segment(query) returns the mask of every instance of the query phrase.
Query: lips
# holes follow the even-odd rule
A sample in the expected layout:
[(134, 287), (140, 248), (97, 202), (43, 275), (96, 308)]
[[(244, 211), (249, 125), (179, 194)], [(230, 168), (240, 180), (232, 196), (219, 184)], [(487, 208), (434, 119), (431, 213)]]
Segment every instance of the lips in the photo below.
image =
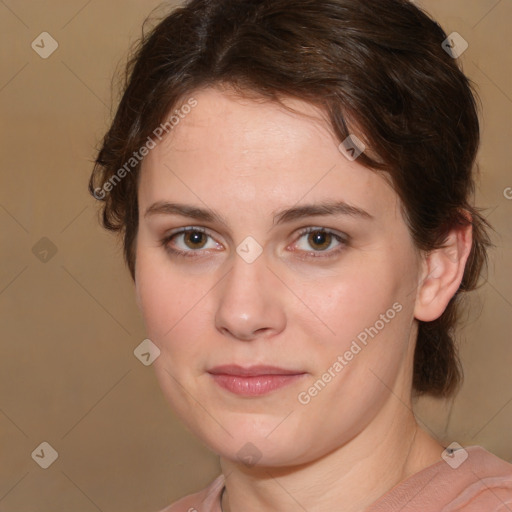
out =
[(261, 365), (246, 367), (235, 365), (224, 365), (213, 368), (207, 371), (212, 377), (216, 384), (236, 395), (248, 396), (259, 396), (264, 395), (281, 388), (305, 376), (306, 372), (293, 369), (288, 369), (272, 366)]
[(216, 375), (220, 374), (229, 375), (242, 376), (246, 377), (268, 375), (295, 375), (304, 374), (305, 372), (299, 370), (287, 369), (272, 366), (260, 365), (245, 367), (234, 365), (224, 365), (215, 367), (208, 371), (210, 373)]

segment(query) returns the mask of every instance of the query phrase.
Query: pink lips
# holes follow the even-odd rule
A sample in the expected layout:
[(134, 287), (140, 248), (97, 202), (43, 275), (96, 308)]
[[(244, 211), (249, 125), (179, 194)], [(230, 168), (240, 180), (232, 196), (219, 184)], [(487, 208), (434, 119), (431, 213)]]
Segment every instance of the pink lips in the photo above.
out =
[(246, 396), (256, 396), (263, 395), (287, 385), (304, 376), (305, 372), (280, 368), (271, 366), (253, 366), (245, 368), (237, 365), (224, 365), (213, 368), (208, 371), (219, 386), (236, 394)]

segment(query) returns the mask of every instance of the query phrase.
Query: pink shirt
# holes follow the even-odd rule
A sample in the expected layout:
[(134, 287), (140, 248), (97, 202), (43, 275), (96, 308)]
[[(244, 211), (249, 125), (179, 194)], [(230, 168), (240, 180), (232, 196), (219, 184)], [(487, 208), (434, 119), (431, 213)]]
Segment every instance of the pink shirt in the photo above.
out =
[[(364, 511), (367, 512), (512, 512), (512, 465), (492, 454), (483, 448), (475, 445), (465, 448), (469, 457), (455, 469), (442, 459), (399, 483)], [(224, 478), (221, 474), (202, 490), (183, 498), (158, 512), (221, 512), (220, 503), (220, 495), (224, 485)]]

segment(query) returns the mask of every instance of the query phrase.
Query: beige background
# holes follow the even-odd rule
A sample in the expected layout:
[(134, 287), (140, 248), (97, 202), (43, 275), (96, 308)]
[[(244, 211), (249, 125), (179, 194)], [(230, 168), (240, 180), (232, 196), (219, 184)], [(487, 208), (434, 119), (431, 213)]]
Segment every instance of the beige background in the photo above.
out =
[[(0, 512), (55, 511), (153, 511), (207, 484), (218, 472), (217, 458), (186, 431), (165, 403), (150, 367), (143, 366), (133, 355), (134, 348), (145, 338), (143, 324), (134, 300), (133, 285), (123, 264), (119, 244), (97, 224), (96, 206), (86, 189), (95, 148), (110, 119), (113, 99), (110, 79), (140, 33), (142, 21), (160, 2), (153, 1), (52, 0), (47, 2), (0, 0), (0, 109), (2, 154), (0, 200), (0, 310), (2, 330), (0, 366)], [(466, 370), (466, 385), (452, 404), (423, 399), (417, 408), (419, 418), (446, 443), (456, 440), (463, 445), (479, 444), (507, 460), (512, 460), (512, 418), (511, 349), (512, 283), (510, 268), (512, 241), (512, 200), (507, 200), (503, 192), (511, 186), (512, 44), (512, 2), (508, 0), (424, 0), (421, 4), (439, 20), (447, 32), (458, 31), (470, 44), (462, 59), (465, 71), (477, 84), (483, 103), (483, 143), (480, 155), (482, 176), (477, 198), (497, 232), (488, 280), (471, 302), (462, 355)], [(48, 59), (42, 59), (30, 46), (42, 31), (49, 32), (60, 46)], [(47, 469), (42, 469), (30, 455), (45, 440), (58, 452), (58, 459)], [(41, 261), (41, 251), (49, 246), (48, 238), (57, 250)], [(169, 5), (163, 5), (158, 12), (167, 12)]]

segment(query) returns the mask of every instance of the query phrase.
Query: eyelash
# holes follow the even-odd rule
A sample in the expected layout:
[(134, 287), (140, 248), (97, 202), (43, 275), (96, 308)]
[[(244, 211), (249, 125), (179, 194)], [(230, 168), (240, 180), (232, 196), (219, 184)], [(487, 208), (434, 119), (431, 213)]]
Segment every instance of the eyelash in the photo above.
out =
[[(316, 232), (325, 233), (330, 235), (341, 244), (335, 250), (311, 251), (298, 251), (307, 254), (307, 256), (299, 256), (300, 259), (321, 258), (329, 258), (333, 257), (339, 253), (348, 245), (349, 237), (345, 234), (341, 235), (327, 228), (317, 227), (309, 227), (300, 231), (298, 235), (297, 242), (305, 235)], [(160, 245), (170, 254), (182, 257), (191, 258), (201, 257), (199, 253), (203, 251), (199, 249), (195, 250), (184, 251), (170, 247), (170, 242), (176, 237), (182, 235), (188, 232), (198, 233), (202, 233), (213, 239), (204, 228), (199, 227), (189, 226), (169, 235), (160, 240)]]

